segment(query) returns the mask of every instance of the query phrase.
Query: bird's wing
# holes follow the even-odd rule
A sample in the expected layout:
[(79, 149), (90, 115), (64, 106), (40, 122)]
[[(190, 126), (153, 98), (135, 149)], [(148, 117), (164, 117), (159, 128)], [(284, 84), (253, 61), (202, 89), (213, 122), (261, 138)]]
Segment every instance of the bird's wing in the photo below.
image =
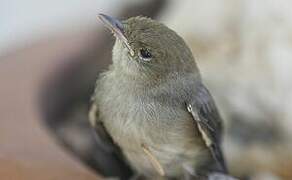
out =
[(102, 152), (103, 156), (101, 161), (104, 163), (99, 165), (105, 167), (100, 167), (100, 169), (104, 169), (106, 171), (104, 172), (99, 172), (106, 176), (111, 177), (118, 177), (121, 179), (127, 179), (129, 178), (134, 174), (125, 160), (120, 149), (113, 141), (111, 137), (106, 130), (103, 124), (99, 119), (98, 114), (98, 110), (97, 106), (93, 103), (90, 109), (89, 114), (89, 119), (90, 123), (93, 128), (93, 132), (95, 136), (96, 142), (99, 148), (99, 152)]
[(98, 118), (98, 110), (96, 105), (94, 104), (92, 104), (92, 105), (89, 112), (89, 119), (90, 123), (93, 128), (94, 133), (96, 142), (98, 143), (100, 147), (104, 150), (108, 152), (114, 152), (117, 148), (109, 134), (107, 132), (103, 124)]
[(209, 148), (212, 155), (217, 164), (220, 166), (223, 172), (227, 172), (223, 156), (220, 145), (222, 128), (221, 119), (212, 97), (207, 89), (202, 84), (197, 87), (195, 92), (192, 96), (191, 100), (187, 104), (187, 110), (191, 113), (193, 118), (197, 125), (199, 131), (207, 147)]

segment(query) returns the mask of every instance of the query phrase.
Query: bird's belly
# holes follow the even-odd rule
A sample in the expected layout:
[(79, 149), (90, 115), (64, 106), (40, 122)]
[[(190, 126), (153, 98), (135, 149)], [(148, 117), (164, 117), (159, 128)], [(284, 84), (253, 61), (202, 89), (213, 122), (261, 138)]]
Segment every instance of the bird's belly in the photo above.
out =
[(142, 144), (132, 151), (124, 149), (124, 154), (130, 163), (132, 167), (142, 174), (149, 176), (158, 176), (177, 177), (181, 177), (185, 171), (184, 166), (195, 167), (197, 158), (199, 157), (202, 152), (200, 146), (193, 145), (189, 147), (191, 149), (187, 149), (179, 148), (174, 144), (156, 146), (152, 146), (148, 144)]
[[(145, 118), (145, 115), (139, 114), (139, 116), (125, 116), (125, 112), (121, 114), (117, 113), (119, 117), (115, 117), (109, 125), (105, 124), (113, 139), (119, 146), (132, 167), (141, 173), (155, 176), (159, 175), (176, 176), (174, 177), (181, 176), (183, 172), (183, 166), (186, 165), (195, 166), (196, 159), (202, 152), (200, 141), (197, 137), (194, 125), (192, 121), (189, 117), (183, 115), (179, 118), (174, 115), (173, 117), (179, 119), (156, 119), (155, 114), (153, 117), (149, 116), (150, 119)], [(141, 117), (141, 120), (136, 118)]]
[[(203, 144), (196, 130), (195, 124), (190, 114), (178, 103), (161, 102), (154, 98), (140, 98), (144, 95), (133, 95), (133, 93), (125, 93), (129, 96), (120, 96), (121, 92), (117, 94), (111, 92), (110, 87), (108, 91), (108, 96), (101, 100), (103, 105), (100, 109), (100, 116), (106, 129), (115, 142), (121, 149), (123, 153), (132, 167), (143, 174), (158, 175), (161, 173), (157, 168), (157, 164), (162, 167), (165, 175), (177, 177), (183, 173), (182, 169), (185, 163), (194, 167), (197, 159), (203, 151)], [(148, 153), (142, 147), (147, 147)]]

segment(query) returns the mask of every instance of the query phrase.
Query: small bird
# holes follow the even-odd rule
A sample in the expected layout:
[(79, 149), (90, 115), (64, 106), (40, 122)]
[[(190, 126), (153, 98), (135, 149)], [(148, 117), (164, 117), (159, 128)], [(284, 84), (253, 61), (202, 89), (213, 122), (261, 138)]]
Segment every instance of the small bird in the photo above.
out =
[(227, 171), (220, 145), (222, 132), (222, 124), (220, 116), (210, 93), (202, 83), (199, 71), (193, 56), (188, 46), (178, 34), (161, 23), (146, 17), (133, 17), (124, 21), (120, 21), (112, 17), (99, 13), (99, 18), (112, 32), (116, 39), (112, 53), (112, 63), (107, 71), (99, 75), (92, 100), (92, 105), (89, 115), (90, 122), (96, 134), (97, 140), (101, 148), (110, 153), (126, 165), (134, 172), (137, 179), (208, 179), (209, 173), (216, 172), (225, 174)]

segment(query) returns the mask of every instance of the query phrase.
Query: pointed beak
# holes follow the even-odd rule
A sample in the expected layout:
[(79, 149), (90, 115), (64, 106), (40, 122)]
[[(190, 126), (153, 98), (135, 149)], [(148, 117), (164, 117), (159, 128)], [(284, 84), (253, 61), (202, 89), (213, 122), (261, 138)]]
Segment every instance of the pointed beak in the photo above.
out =
[(134, 52), (130, 46), (127, 39), (124, 34), (124, 28), (122, 23), (118, 20), (114, 18), (104, 14), (99, 14), (98, 16), (100, 20), (104, 23), (105, 26), (113, 32), (114, 36), (120, 40), (126, 47), (129, 51), (129, 52), (133, 57), (134, 53)]

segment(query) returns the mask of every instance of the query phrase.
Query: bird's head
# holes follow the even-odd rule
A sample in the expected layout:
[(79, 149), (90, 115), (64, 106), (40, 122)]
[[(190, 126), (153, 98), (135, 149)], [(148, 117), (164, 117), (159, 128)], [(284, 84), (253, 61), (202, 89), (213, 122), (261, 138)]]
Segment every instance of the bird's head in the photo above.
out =
[(113, 33), (116, 38), (116, 42), (113, 49), (113, 60), (114, 68), (117, 68), (123, 72), (134, 75), (145, 75), (149, 77), (149, 75), (162, 76), (172, 73), (193, 71), (197, 71), (197, 68), (191, 52), (189, 48), (181, 37), (176, 33), (163, 24), (149, 18), (139, 16), (130, 18), (124, 21), (120, 21), (104, 14), (100, 14), (99, 17), (103, 22)]

